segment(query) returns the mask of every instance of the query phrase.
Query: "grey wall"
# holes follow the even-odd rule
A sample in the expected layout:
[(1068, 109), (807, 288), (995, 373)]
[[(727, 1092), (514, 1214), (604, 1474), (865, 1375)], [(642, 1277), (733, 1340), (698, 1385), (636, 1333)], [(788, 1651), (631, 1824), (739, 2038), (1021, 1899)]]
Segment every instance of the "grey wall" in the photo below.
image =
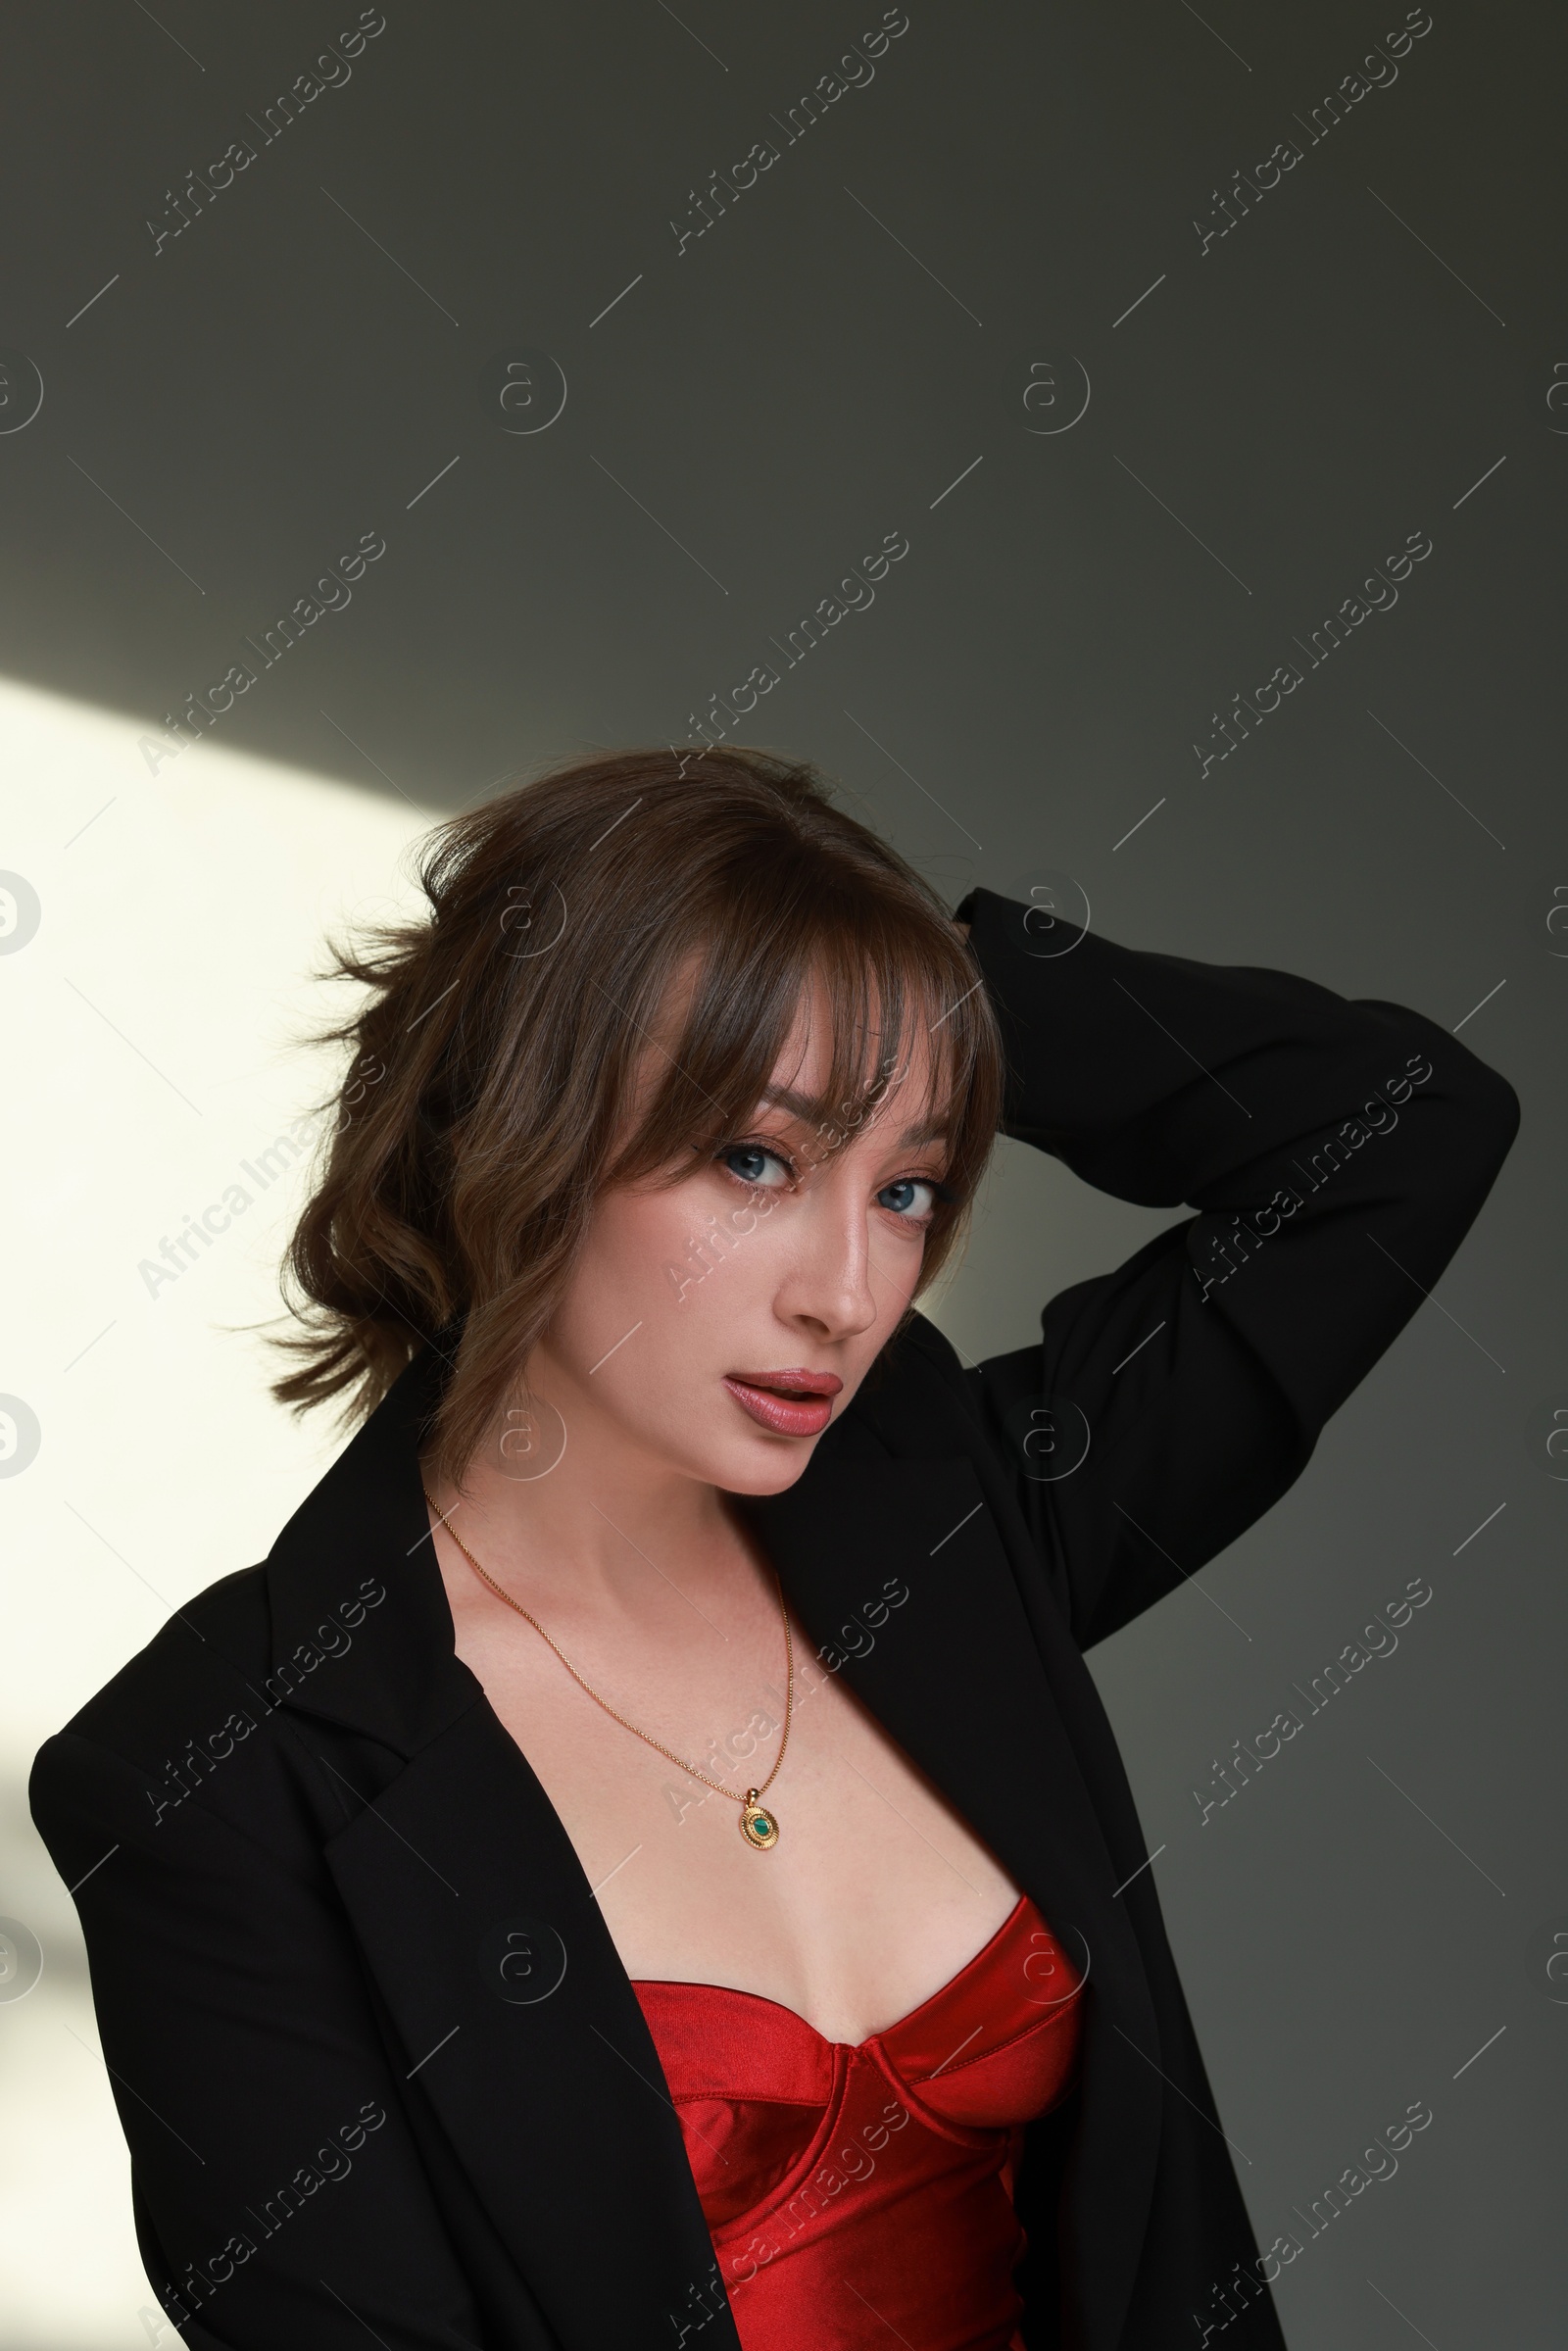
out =
[[(460, 806), (519, 761), (693, 733), (694, 718), (768, 661), (779, 681), (730, 734), (810, 755), (950, 893), (1063, 868), (1109, 935), (1191, 956), (1283, 964), (1342, 990), (1417, 1004), (1507, 1072), (1525, 1097), (1526, 1130), (1478, 1232), (1281, 1507), (1198, 1581), (1094, 1656), (1136, 1782), (1160, 1888), (1257, 2229), (1267, 2243), (1415, 2099), (1434, 2111), (1400, 2167), (1304, 2248), (1278, 2289), (1293, 2350), (1556, 2343), (1561, 2290), (1546, 2241), (1568, 1990), (1546, 1977), (1551, 1932), (1567, 1924), (1558, 1796), (1561, 1486), (1544, 1441), (1567, 1389), (1554, 1167), (1561, 1163), (1568, 856), (1555, 781), (1568, 390), (1561, 156), (1563, 17), (1544, 8), (1444, 6), (1332, 126), (1321, 105), (1404, 20), (1401, 6), (939, 6), (917, 0), (866, 78), (791, 138), (790, 109), (880, 17), (880, 8), (400, 6), (332, 87), (269, 138), (266, 111), (357, 10), (76, 3), (12, 24), (0, 489), (8, 671), (124, 714), (128, 741), (244, 661), (256, 680), (218, 723), (223, 741), (439, 808)], [(966, 1269), (938, 1313), (972, 1353), (1024, 1343), (1048, 1292), (1128, 1250), (1156, 1223), (1004, 1147)], [(1255, 1783), (1203, 1822), (1193, 1791), (1415, 1575), (1434, 1597)], [(909, 543), (869, 603), (789, 665), (788, 633), (892, 532)], [(270, 667), (248, 648), (368, 532), (386, 551)], [(1414, 533), (1432, 543), (1390, 601), (1312, 666), (1311, 633)], [(1215, 717), (1288, 662), (1302, 681), (1230, 756)], [(238, 139), (255, 158), (175, 235), (170, 199)], [(694, 199), (761, 140), (778, 156), (702, 233)], [(1299, 152), (1269, 192), (1217, 200), (1284, 142)]]

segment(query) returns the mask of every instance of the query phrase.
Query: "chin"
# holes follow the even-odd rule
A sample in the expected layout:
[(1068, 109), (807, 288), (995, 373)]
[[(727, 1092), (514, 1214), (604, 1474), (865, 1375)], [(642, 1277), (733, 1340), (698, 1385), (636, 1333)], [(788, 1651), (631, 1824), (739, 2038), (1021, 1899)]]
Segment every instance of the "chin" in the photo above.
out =
[(708, 1442), (671, 1448), (664, 1457), (679, 1464), (686, 1474), (724, 1493), (740, 1496), (765, 1496), (785, 1491), (801, 1478), (812, 1457), (822, 1434), (790, 1438), (744, 1430), (736, 1434), (710, 1432)]
[(741, 1495), (762, 1496), (784, 1492), (802, 1477), (814, 1452), (817, 1440), (782, 1441), (746, 1447), (736, 1461), (714, 1470), (710, 1482), (726, 1493)]

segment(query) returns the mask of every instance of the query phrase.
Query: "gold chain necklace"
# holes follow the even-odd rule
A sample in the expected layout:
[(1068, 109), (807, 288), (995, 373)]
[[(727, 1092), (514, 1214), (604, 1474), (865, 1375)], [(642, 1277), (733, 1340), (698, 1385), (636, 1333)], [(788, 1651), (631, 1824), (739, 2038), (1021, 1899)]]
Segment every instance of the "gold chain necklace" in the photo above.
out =
[(733, 1788), (712, 1780), (624, 1717), (590, 1687), (542, 1625), (486, 1572), (436, 1506), (426, 1488), (424, 1495), (429, 1508), (490, 1592), (526, 1620), (540, 1634), (586, 1694), (620, 1725), (667, 1758), (692, 1779), (741, 1804), (740, 1832), (755, 1849), (767, 1850), (778, 1842), (779, 1828), (776, 1816), (758, 1802), (780, 1770), (787, 1744), (793, 1706), (793, 1648), (787, 1608), (780, 1584), (778, 1589), (785, 1635), (787, 1667), (786, 1708), (779, 1753), (770, 1772), (761, 1784), (751, 1788), (738, 1799)]

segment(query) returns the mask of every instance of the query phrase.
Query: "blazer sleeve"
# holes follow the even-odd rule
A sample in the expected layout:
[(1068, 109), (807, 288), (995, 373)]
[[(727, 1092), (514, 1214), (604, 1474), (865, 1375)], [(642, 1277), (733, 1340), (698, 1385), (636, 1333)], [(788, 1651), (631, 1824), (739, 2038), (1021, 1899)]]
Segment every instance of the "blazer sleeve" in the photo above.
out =
[(206, 2351), (361, 2351), (372, 2338), (393, 2351), (478, 2351), (484, 2327), (433, 2200), (380, 2046), (345, 1924), (333, 1912), (318, 1857), (286, 1860), (190, 1798), (160, 1825), (149, 1821), (146, 1773), (70, 1730), (44, 1743), (28, 1791), (41, 1836), (75, 1899), (87, 1941), (98, 2030), (131, 2161), (134, 2220), (146, 2273), (185, 2342)]
[(1196, 1209), (1111, 1272), (1066, 1289), (1044, 1308), (1040, 1344), (993, 1358), (964, 1376), (1082, 1648), (1124, 1625), (1235, 1540), (1289, 1488), (1308, 1461), (1319, 1432), (1430, 1294), (1480, 1208), (1516, 1133), (1519, 1111), (1513, 1089), (1451, 1035), (1418, 1013), (1379, 1000), (1347, 1001), (1316, 983), (1267, 968), (1216, 965), (1126, 948), (1061, 921), (1043, 933), (1024, 906), (979, 889), (958, 909), (1001, 1025), (1008, 1072), (1003, 1130), (1055, 1156), (1091, 1185), (1130, 1201)]

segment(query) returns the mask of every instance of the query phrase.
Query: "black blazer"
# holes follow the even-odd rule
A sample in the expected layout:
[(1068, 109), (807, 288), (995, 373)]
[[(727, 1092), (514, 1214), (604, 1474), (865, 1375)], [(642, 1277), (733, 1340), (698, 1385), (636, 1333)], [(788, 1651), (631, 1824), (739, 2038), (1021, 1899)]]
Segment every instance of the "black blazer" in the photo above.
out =
[[(1002, 1016), (1011, 1069), (1005, 1127), (1123, 1199), (1197, 1208), (1115, 1270), (1054, 1298), (1038, 1344), (968, 1370), (933, 1325), (914, 1317), (787, 1493), (748, 1506), (803, 1623), (891, 1735), (935, 1779), (1089, 1970), (1081, 2087), (1032, 2130), (1018, 2183), (1027, 2341), (1087, 2351), (1162, 2351), (1209, 2323), (1250, 2351), (1282, 2343), (1165, 1935), (1137, 1811), (1083, 1650), (1159, 1599), (1251, 1524), (1300, 1474), (1320, 1430), (1430, 1291), (1483, 1201), (1518, 1123), (1510, 1087), (1422, 1015), (1264, 969), (1210, 967), (1058, 930), (1032, 955), (1019, 906), (977, 891), (970, 944)], [(415, 1451), (446, 1364), (427, 1345), (281, 1533), (268, 1560), (211, 1585), (40, 1751), (31, 1786), (35, 1821), (81, 1913), (104, 2049), (131, 2154), (135, 2221), (149, 2276), (190, 2343), (216, 2350), (397, 2351), (603, 2351), (739, 2344), (652, 2038), (573, 1848), (529, 1766), (462, 1662), (428, 1537)], [(1215, 2300), (1242, 2264), (1257, 2290)]]

